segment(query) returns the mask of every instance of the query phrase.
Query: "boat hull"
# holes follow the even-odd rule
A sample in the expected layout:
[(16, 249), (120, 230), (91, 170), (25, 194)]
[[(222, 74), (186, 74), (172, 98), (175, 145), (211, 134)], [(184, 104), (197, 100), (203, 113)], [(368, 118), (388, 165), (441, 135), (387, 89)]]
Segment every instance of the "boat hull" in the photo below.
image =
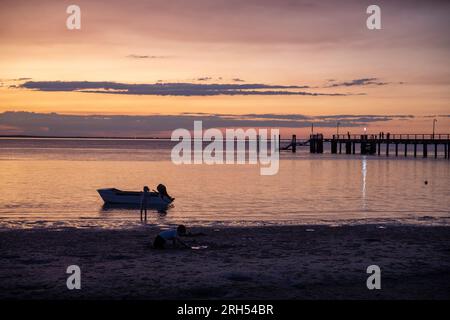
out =
[[(113, 188), (106, 188), (104, 189), (98, 189), (97, 191), (103, 200), (105, 204), (128, 205), (140, 206), (143, 192), (129, 191), (124, 191)], [(149, 192), (149, 196), (147, 198), (147, 206), (165, 206), (169, 205), (172, 201), (168, 198), (164, 196), (160, 196), (160, 194), (156, 192)]]

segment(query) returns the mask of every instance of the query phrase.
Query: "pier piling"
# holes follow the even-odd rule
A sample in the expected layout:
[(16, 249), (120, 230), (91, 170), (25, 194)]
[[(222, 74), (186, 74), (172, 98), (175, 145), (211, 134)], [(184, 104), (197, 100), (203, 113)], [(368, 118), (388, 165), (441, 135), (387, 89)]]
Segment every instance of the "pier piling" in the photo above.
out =
[(331, 152), (332, 154), (336, 154), (337, 152), (337, 142), (334, 135), (333, 136), (333, 140), (331, 142)]
[(293, 135), (292, 138), (292, 152), (295, 153), (296, 153), (296, 135)]
[(310, 142), (310, 152), (313, 153), (323, 153), (323, 141), (324, 143), (323, 135), (321, 134), (311, 134), (310, 137), (309, 144)]
[(351, 154), (351, 151), (352, 143), (349, 141), (345, 143), (346, 149), (346, 154)]
[(256, 145), (257, 151), (259, 154), (260, 146), (260, 135), (257, 135), (256, 138)]
[(281, 149), (281, 136), (279, 133), (278, 138), (278, 151), (282, 150)]
[(367, 135), (362, 135), (360, 136), (361, 144), (361, 148), (360, 153), (364, 155), (367, 153)]

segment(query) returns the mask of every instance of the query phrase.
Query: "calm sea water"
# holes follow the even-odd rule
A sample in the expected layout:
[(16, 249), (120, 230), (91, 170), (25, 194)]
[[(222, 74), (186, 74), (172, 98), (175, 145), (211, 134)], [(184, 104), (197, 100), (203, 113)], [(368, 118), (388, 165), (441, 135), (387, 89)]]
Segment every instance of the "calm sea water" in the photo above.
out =
[(323, 223), (328, 224), (383, 222), (448, 225), (450, 220), (450, 161), (443, 159), (422, 159), (351, 155), (310, 155), (306, 149), (300, 148), (296, 154), (282, 151), (279, 173), (273, 176), (261, 176), (259, 165), (174, 165), (170, 160), (170, 152), (174, 142), (154, 140), (4, 139), (0, 139), (0, 228), (73, 227), (125, 228), (140, 225), (138, 210), (119, 208), (104, 208), (96, 188), (114, 187), (126, 190), (141, 190), (145, 184), (153, 188), (162, 182), (176, 199), (174, 205), (165, 212), (150, 211), (147, 224), (168, 225), (182, 222), (191, 225), (263, 225)]

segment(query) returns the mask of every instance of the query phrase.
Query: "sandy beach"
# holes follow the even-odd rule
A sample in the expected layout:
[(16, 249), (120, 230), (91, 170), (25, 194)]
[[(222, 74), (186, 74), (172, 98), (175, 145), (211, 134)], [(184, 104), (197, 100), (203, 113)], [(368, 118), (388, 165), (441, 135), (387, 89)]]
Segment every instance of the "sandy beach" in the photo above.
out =
[[(0, 266), (0, 299), (7, 299), (368, 299), (450, 299), (450, 227), (390, 225), (363, 225), (334, 227), (318, 225), (246, 228), (194, 228), (194, 232), (202, 232), (207, 235), (185, 239), (191, 245), (204, 245), (209, 247), (201, 250), (177, 249), (169, 248), (160, 252), (149, 247), (159, 229), (155, 227), (146, 227), (130, 230), (69, 229), (57, 230), (38, 229), (0, 231), (0, 243), (2, 255)], [(66, 267), (73, 264), (81, 266), (81, 290), (68, 290), (66, 286)], [(366, 286), (366, 267), (373, 264), (381, 266), (381, 290), (368, 290)]]

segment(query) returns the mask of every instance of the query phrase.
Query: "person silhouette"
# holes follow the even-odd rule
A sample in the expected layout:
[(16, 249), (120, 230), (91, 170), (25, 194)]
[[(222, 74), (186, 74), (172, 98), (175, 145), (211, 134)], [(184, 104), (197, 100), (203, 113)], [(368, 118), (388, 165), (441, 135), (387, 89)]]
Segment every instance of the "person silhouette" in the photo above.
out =
[(166, 186), (162, 184), (160, 184), (157, 186), (157, 190), (161, 197), (166, 197), (172, 202), (175, 198), (172, 197), (168, 194)]
[(144, 212), (145, 216), (144, 220), (147, 220), (147, 206), (150, 195), (149, 191), (150, 191), (148, 186), (144, 186), (143, 191), (141, 198), (140, 211), (140, 217), (142, 221), (143, 219), (143, 214)]

